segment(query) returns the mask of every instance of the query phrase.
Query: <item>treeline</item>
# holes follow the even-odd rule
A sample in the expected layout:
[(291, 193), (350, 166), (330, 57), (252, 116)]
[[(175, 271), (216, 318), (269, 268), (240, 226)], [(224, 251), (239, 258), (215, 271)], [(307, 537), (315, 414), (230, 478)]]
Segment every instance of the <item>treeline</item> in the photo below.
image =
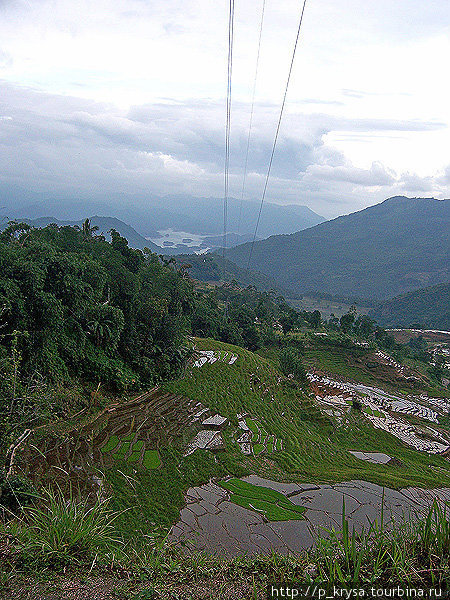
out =
[(111, 242), (98, 235), (87, 219), (82, 228), (50, 225), (37, 230), (24, 223), (11, 223), (0, 235), (0, 357), (5, 375), (2, 385), (6, 385), (18, 368), (24, 374), (37, 373), (48, 380), (70, 380), (73, 376), (104, 384), (118, 390), (135, 388), (177, 375), (185, 362), (187, 350), (184, 344), (187, 334), (210, 337), (255, 349), (261, 344), (265, 329), (270, 329), (283, 308), (272, 293), (259, 293), (254, 287), (244, 289), (232, 284), (215, 289), (199, 291), (188, 274), (190, 266), (152, 253), (130, 248), (125, 238), (111, 229)]

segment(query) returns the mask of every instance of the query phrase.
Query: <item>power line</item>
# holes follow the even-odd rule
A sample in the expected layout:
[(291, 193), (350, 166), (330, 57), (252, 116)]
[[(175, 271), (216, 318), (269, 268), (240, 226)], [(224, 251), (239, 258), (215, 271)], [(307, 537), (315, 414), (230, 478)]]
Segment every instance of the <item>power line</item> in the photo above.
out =
[(228, 206), (229, 182), (230, 143), (231, 117), (231, 100), (232, 78), (233, 54), (234, 26), (234, 16), (235, 4), (234, 0), (229, 0), (229, 7), (228, 30), (228, 54), (227, 77), (227, 91), (226, 114), (225, 154), (224, 179), (223, 231), (223, 248), (222, 252), (223, 264), (223, 279), (225, 282), (225, 264), (226, 256), (227, 234)]
[(263, 0), (262, 4), (260, 24), (259, 27), (259, 33), (257, 54), (255, 67), (255, 71), (252, 94), (251, 110), (250, 114), (248, 135), (247, 140), (246, 155), (245, 160), (243, 180), (242, 185), (237, 233), (239, 234), (242, 217), (242, 212), (244, 195), (247, 175), (249, 152), (252, 128), (257, 80), (259, 64), (261, 46), (262, 34), (265, 10), (266, 0)]
[(262, 210), (266, 194), (268, 183), (270, 176), (273, 160), (279, 133), (284, 110), (291, 76), (297, 48), (305, 10), (307, 0), (304, 0), (299, 22), (294, 46), (291, 59), (290, 66), (287, 79), (282, 103), (279, 116), (275, 135), (264, 186), (260, 205), (253, 238), (251, 245), (249, 256), (246, 269), (248, 272), (251, 261), (255, 242), (260, 220)]

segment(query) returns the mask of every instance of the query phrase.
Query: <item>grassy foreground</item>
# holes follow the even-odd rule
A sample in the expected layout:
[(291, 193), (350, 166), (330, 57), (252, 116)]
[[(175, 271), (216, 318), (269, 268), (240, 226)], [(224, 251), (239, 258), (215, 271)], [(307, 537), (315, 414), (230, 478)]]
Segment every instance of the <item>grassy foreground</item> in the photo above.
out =
[(39, 508), (24, 508), (18, 516), (2, 527), (0, 551), (0, 593), (4, 599), (27, 598), (31, 600), (52, 600), (56, 598), (100, 600), (106, 598), (119, 598), (123, 600), (224, 598), (234, 600), (265, 598), (267, 582), (290, 583), (331, 583), (362, 586), (375, 583), (378, 587), (401, 584), (411, 586), (441, 586), (450, 583), (450, 525), (448, 508), (433, 504), (428, 513), (421, 521), (383, 532), (376, 521), (360, 533), (350, 530), (344, 513), (341, 531), (326, 530), (314, 549), (289, 556), (271, 555), (227, 560), (201, 554), (184, 556), (160, 540), (150, 539), (136, 552), (131, 544), (125, 545), (114, 537), (114, 521), (117, 516), (108, 506), (108, 501), (99, 502), (90, 507), (72, 497), (66, 500), (60, 491), (47, 491)]

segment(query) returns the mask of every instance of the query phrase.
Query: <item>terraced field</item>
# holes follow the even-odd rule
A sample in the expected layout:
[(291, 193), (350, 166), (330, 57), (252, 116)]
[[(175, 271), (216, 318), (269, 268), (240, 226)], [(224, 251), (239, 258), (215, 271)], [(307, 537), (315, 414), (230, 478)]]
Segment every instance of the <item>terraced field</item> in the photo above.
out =
[(87, 485), (92, 487), (93, 473), (102, 472), (123, 462), (127, 463), (136, 469), (158, 469), (162, 464), (160, 448), (175, 447), (182, 448), (199, 429), (200, 421), (211, 413), (199, 403), (178, 395), (165, 392), (157, 387), (127, 403), (113, 405), (100, 413), (93, 420), (83, 423), (59, 436), (53, 435), (51, 426), (32, 436), (22, 452), (21, 462), (35, 480), (42, 480), (51, 477), (64, 483), (68, 478), (79, 486)]
[(259, 421), (251, 418), (248, 414), (238, 415), (238, 426), (243, 433), (239, 432), (237, 441), (243, 454), (257, 456), (262, 453), (271, 454), (276, 451), (281, 451), (283, 448), (283, 441), (274, 435), (269, 435)]
[[(184, 378), (165, 384), (165, 389), (174, 393), (190, 397), (226, 417), (234, 431), (227, 442), (226, 455), (232, 457), (235, 464), (241, 464), (248, 472), (275, 479), (281, 476), (285, 481), (308, 482), (341, 481), (349, 479), (362, 479), (396, 487), (411, 485), (441, 485), (450, 479), (450, 470), (448, 460), (439, 454), (433, 455), (410, 448), (399, 438), (384, 430), (375, 428), (370, 420), (378, 418), (382, 408), (366, 405), (367, 413), (352, 408), (353, 394), (340, 390), (339, 406), (330, 403), (330, 414), (317, 402), (314, 391), (303, 388), (279, 373), (276, 353), (262, 357), (241, 348), (208, 339), (195, 339), (197, 351), (213, 355), (225, 351), (239, 356), (232, 366), (223, 361), (205, 362), (202, 367), (189, 369)], [(396, 460), (388, 464), (373, 464), (356, 458), (349, 451), (386, 453)], [(338, 396), (332, 389), (328, 395)]]
[[(114, 508), (123, 512), (118, 520), (121, 530), (134, 537), (139, 530), (145, 536), (153, 527), (162, 527), (166, 533), (178, 518), (186, 489), (212, 482), (228, 481), (228, 492), (221, 488), (235, 510), (249, 510), (264, 520), (301, 520), (301, 513), (291, 505), (260, 486), (258, 490), (232, 481), (250, 475), (293, 485), (354, 480), (378, 483), (394, 488), (410, 486), (450, 486), (450, 467), (445, 456), (417, 451), (389, 432), (373, 426), (385, 407), (365, 402), (363, 411), (352, 408), (352, 395), (348, 389), (327, 389), (326, 393), (330, 398), (325, 410), (314, 394), (312, 381), (310, 390), (281, 374), (274, 358), (267, 359), (241, 348), (211, 340), (195, 339), (196, 350), (202, 361), (197, 357), (187, 368), (184, 377), (164, 384), (128, 402), (117, 403), (75, 426), (57, 427), (49, 426), (32, 434), (18, 457), (20, 466), (37, 481), (52, 481), (112, 497)], [(362, 460), (364, 453), (371, 456), (385, 453), (388, 462)]]

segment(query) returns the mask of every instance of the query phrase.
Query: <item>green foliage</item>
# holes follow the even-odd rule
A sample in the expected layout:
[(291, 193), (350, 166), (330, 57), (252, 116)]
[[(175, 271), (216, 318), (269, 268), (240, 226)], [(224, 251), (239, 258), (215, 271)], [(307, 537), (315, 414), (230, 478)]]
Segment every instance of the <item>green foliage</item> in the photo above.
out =
[(280, 352), (279, 356), (280, 368), (283, 374), (287, 376), (293, 375), (294, 379), (301, 383), (306, 384), (307, 380), (306, 372), (299, 353), (294, 347), (285, 347)]
[(331, 581), (336, 584), (372, 584), (383, 585), (401, 582), (402, 586), (423, 584), (438, 585), (448, 581), (450, 570), (449, 566), (450, 548), (450, 532), (448, 508), (440, 505), (435, 501), (425, 516), (416, 522), (412, 520), (401, 526), (394, 524), (391, 531), (383, 528), (383, 512), (379, 523), (377, 519), (360, 531), (350, 529), (343, 505), (342, 529), (325, 530), (327, 537), (321, 538), (313, 555), (320, 581)]
[(43, 490), (41, 502), (37, 506), (23, 508), (23, 525), (19, 531), (19, 540), (22, 545), (22, 552), (32, 563), (41, 563), (53, 566), (62, 566), (91, 559), (118, 546), (118, 540), (114, 534), (114, 522), (118, 515), (108, 508), (108, 501), (101, 501), (97, 498), (93, 503), (87, 498), (80, 500), (75, 497), (71, 489), (67, 499), (60, 488)]
[(189, 331), (189, 317), (195, 302), (193, 285), (176, 270), (161, 263), (157, 256), (128, 248), (127, 240), (112, 229), (110, 243), (96, 233), (87, 218), (80, 231), (73, 227), (50, 225), (42, 229), (33, 229), (28, 226), (12, 223), (0, 236), (0, 298), (2, 334), (0, 342), (9, 352), (13, 353), (14, 331), (23, 332), (16, 351), (20, 352), (23, 373), (38, 371), (45, 377), (55, 380), (67, 379), (74, 374), (98, 381), (120, 390), (136, 387), (140, 382), (150, 383), (178, 372), (183, 364), (178, 351), (185, 333)]
[(413, 328), (419, 329), (424, 328), (444, 330), (450, 330), (450, 283), (423, 288), (388, 300), (379, 305), (368, 314), (382, 326)]
[(11, 513), (15, 513), (25, 506), (29, 505), (32, 501), (36, 494), (36, 490), (31, 481), (23, 477), (17, 475), (7, 478), (4, 469), (0, 469), (0, 510), (5, 509), (8, 511), (6, 516), (8, 517)]

